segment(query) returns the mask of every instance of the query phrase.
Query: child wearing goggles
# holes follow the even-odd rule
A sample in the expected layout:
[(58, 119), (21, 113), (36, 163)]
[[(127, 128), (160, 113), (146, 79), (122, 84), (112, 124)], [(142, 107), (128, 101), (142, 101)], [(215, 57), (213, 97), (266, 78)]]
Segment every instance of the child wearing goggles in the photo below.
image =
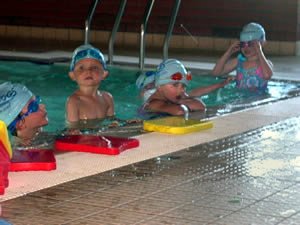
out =
[[(220, 76), (231, 72), (235, 69), (237, 72), (235, 77), (236, 79), (236, 87), (240, 89), (246, 90), (257, 91), (261, 92), (265, 91), (267, 87), (268, 81), (273, 75), (273, 65), (271, 61), (266, 59), (263, 52), (263, 48), (266, 44), (265, 33), (264, 28), (260, 25), (256, 23), (250, 23), (244, 26), (240, 34), (240, 40), (233, 43), (224, 54), (218, 61), (215, 66), (211, 74), (215, 76)], [(231, 59), (230, 57), (236, 52), (240, 52), (236, 58)]]
[(91, 45), (82, 45), (74, 50), (70, 67), (69, 78), (78, 84), (78, 89), (67, 99), (66, 106), (66, 120), (69, 127), (76, 126), (81, 120), (102, 119), (108, 117), (112, 117), (114, 114), (114, 106), (113, 99), (110, 93), (104, 91), (100, 91), (99, 88), (101, 81), (105, 79), (108, 74), (103, 54), (99, 50)]
[(194, 98), (210, 92), (224, 86), (228, 83), (229, 79), (219, 84), (196, 88), (187, 93), (186, 88), (187, 84), (191, 81), (191, 76), (186, 70), (183, 64), (179, 61), (175, 59), (169, 59), (162, 62), (157, 68), (155, 75), (154, 81), (155, 87), (153, 93), (145, 102), (138, 111), (140, 117), (151, 117), (150, 113), (159, 113), (173, 115), (184, 115), (185, 111), (183, 105), (191, 111), (204, 111), (205, 107), (204, 103), (198, 98)]
[(7, 127), (11, 134), (19, 139), (18, 141), (30, 142), (36, 135), (42, 131), (42, 127), (48, 124), (47, 113), (45, 109), (43, 104), (40, 103), (40, 99), (38, 96), (34, 96), (31, 91), (21, 84), (15, 84), (8, 82), (6, 82), (0, 85), (0, 120), (4, 121)]

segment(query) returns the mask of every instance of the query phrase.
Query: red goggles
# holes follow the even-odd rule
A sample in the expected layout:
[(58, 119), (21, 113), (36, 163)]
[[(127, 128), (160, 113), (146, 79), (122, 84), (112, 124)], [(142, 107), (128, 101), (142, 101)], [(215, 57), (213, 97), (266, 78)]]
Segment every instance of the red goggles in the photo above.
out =
[(178, 81), (184, 79), (184, 76), (185, 78), (185, 80), (190, 81), (191, 79), (191, 74), (189, 73), (185, 74), (187, 75), (185, 76), (184, 75), (178, 72), (179, 73), (176, 73), (170, 76), (170, 79), (176, 81)]
[[(251, 47), (253, 46), (253, 41), (243, 42), (241, 40), (240, 44), (240, 48)], [(260, 41), (263, 39), (263, 36), (262, 36), (257, 40)]]
[(240, 42), (240, 48), (251, 47), (253, 45), (252, 41), (247, 41), (249, 42)]

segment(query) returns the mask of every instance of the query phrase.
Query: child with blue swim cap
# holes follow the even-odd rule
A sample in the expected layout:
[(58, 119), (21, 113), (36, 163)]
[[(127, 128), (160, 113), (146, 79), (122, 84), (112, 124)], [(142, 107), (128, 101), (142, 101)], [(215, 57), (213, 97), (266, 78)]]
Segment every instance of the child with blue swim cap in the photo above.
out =
[(149, 112), (156, 113), (165, 113), (171, 115), (184, 115), (184, 108), (181, 106), (184, 105), (191, 111), (204, 111), (205, 107), (204, 103), (197, 97), (210, 92), (224, 86), (228, 83), (228, 80), (218, 84), (196, 88), (187, 93), (186, 88), (191, 79), (191, 74), (188, 73), (183, 64), (179, 61), (175, 59), (168, 59), (160, 63), (155, 72), (154, 81), (154, 85), (155, 87), (153, 93), (150, 97), (146, 99), (144, 104), (142, 106), (138, 111), (139, 116), (143, 116)]
[[(273, 65), (271, 61), (266, 59), (263, 52), (263, 48), (266, 44), (265, 32), (263, 27), (256, 23), (250, 23), (244, 26), (240, 34), (240, 40), (234, 42), (224, 54), (218, 61), (215, 66), (212, 72), (212, 75), (217, 76), (227, 74), (234, 70), (238, 71), (237, 72), (236, 77), (236, 87), (240, 89), (246, 90), (257, 91), (263, 91), (267, 88), (268, 80), (273, 76)], [(237, 58), (230, 59), (233, 53), (240, 52)]]
[(27, 141), (29, 143), (32, 138), (42, 131), (42, 127), (48, 124), (47, 113), (45, 109), (43, 104), (40, 103), (40, 99), (38, 96), (34, 96), (32, 92), (25, 86), (17, 83), (7, 82), (0, 84), (0, 119), (5, 123), (7, 127), (9, 132), (14, 136), (23, 141)]
[(139, 97), (141, 97), (145, 102), (155, 91), (155, 82), (154, 84), (155, 72), (153, 71), (148, 71), (140, 74), (136, 81), (136, 85), (139, 90)]
[(113, 99), (110, 93), (99, 90), (99, 86), (102, 80), (104, 80), (108, 74), (104, 57), (102, 53), (96, 48), (89, 44), (82, 45), (75, 49), (73, 53), (71, 62), (69, 76), (71, 80), (77, 83), (78, 89), (67, 99), (66, 106), (66, 120), (68, 124), (75, 124), (81, 120), (102, 119), (114, 116), (114, 106)]

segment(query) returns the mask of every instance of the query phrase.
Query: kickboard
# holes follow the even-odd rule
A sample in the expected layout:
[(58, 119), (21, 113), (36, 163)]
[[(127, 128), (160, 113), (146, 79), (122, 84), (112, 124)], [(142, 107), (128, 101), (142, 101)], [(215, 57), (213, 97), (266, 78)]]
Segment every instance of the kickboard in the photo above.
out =
[(143, 123), (143, 129), (147, 131), (152, 131), (164, 133), (177, 134), (184, 134), (208, 129), (213, 127), (213, 123), (210, 121), (190, 120), (186, 120), (182, 117), (170, 116), (171, 117), (167, 117), (150, 120), (144, 120)]
[(12, 155), (12, 151), (10, 142), (8, 136), (8, 132), (6, 126), (4, 122), (0, 120), (0, 139), (5, 147), (5, 148), (8, 153), (11, 159)]
[(125, 150), (137, 147), (139, 146), (139, 142), (137, 139), (131, 138), (112, 137), (108, 136), (104, 136), (82, 135), (72, 135), (56, 139), (54, 145), (57, 150), (71, 151), (86, 152), (99, 154), (116, 155)]
[(21, 171), (46, 171), (55, 170), (56, 168), (56, 161), (54, 153), (51, 149), (33, 149), (29, 150), (14, 150), (10, 165), (10, 171), (14, 172)]

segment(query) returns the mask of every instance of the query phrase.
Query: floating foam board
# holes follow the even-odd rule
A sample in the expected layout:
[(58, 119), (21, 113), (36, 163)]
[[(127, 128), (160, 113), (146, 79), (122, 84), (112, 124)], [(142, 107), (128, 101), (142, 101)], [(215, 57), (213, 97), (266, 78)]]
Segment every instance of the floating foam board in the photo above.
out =
[(8, 153), (11, 159), (12, 155), (12, 151), (10, 142), (8, 136), (8, 132), (6, 126), (4, 122), (0, 120), (0, 139), (5, 147), (5, 148)]
[(63, 137), (56, 140), (54, 145), (55, 149), (67, 151), (74, 151), (94, 153), (99, 154), (116, 155), (125, 150), (137, 147), (139, 146), (139, 142), (137, 139), (129, 138), (114, 137), (106, 136), (79, 135), (72, 135), (70, 136)]
[(182, 117), (170, 116), (172, 117), (167, 117), (150, 120), (147, 120), (143, 121), (143, 129), (147, 131), (152, 131), (164, 133), (177, 134), (184, 134), (208, 129), (213, 127), (213, 123), (210, 121), (190, 120), (186, 120)]
[(11, 160), (10, 169), (10, 171), (14, 172), (21, 171), (46, 171), (55, 170), (56, 168), (56, 161), (53, 150), (49, 149), (33, 149), (31, 150), (14, 150), (13, 152), (13, 156)]

